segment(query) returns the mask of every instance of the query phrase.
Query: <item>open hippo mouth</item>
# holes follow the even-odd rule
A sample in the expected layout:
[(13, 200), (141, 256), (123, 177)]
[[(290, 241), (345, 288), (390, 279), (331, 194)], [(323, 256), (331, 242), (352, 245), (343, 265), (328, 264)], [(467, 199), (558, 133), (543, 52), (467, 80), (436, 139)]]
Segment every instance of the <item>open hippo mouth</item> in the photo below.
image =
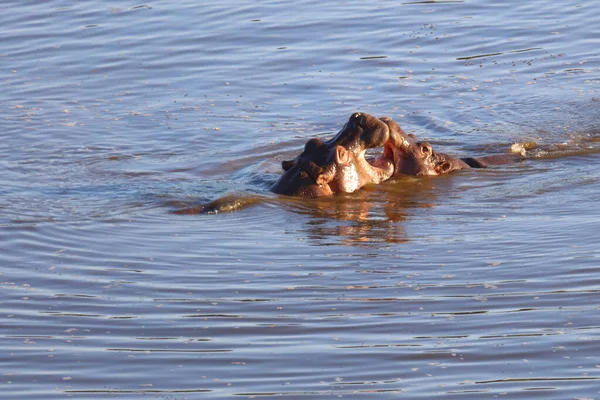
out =
[(384, 149), (381, 157), (392, 164), (394, 169), (393, 174), (396, 175), (403, 172), (410, 165), (414, 164), (414, 162), (408, 161), (417, 155), (414, 154), (416, 142), (414, 135), (410, 135), (403, 131), (395, 121), (388, 117), (383, 117), (379, 119), (388, 127), (388, 138), (383, 145)]
[(373, 183), (378, 183), (388, 179), (394, 175), (395, 169), (394, 165), (395, 165), (393, 156), (390, 156), (390, 151), (386, 152), (385, 148), (386, 144), (384, 144), (384, 148), (382, 154), (378, 156), (374, 155), (370, 155), (369, 157), (365, 157), (366, 150), (362, 156), (366, 163), (366, 168), (370, 169), (370, 174), (375, 177), (378, 179), (374, 179)]
[[(356, 113), (350, 119), (344, 128), (338, 135), (342, 135), (346, 132), (356, 132), (362, 130), (361, 139), (357, 147), (363, 147), (356, 154), (356, 170), (360, 173), (369, 178), (367, 183), (379, 183), (391, 178), (394, 173), (394, 159), (390, 155), (385, 153), (385, 144), (389, 142), (390, 131), (388, 126), (378, 119), (366, 114)], [(381, 152), (377, 155), (379, 148)]]
[[(339, 133), (327, 143), (344, 147), (354, 154), (354, 162), (352, 166), (357, 175), (356, 180), (360, 182), (357, 186), (361, 186), (368, 183), (380, 183), (390, 178), (394, 173), (394, 159), (383, 151), (379, 156), (370, 154), (367, 158), (367, 152), (372, 153), (370, 150), (379, 149), (390, 141), (390, 130), (387, 124), (383, 121), (371, 115), (364, 113), (354, 113)], [(351, 176), (345, 176), (346, 180), (351, 184)], [(347, 175), (352, 175), (352, 171), (347, 171)]]

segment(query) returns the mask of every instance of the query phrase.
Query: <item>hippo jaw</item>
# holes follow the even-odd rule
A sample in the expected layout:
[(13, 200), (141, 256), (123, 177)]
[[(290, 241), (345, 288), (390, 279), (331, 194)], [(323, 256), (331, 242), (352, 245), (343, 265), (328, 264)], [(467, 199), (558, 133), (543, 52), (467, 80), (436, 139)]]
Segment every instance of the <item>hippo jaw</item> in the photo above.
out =
[(378, 157), (368, 159), (365, 157), (366, 149), (365, 149), (355, 156), (355, 160), (351, 164), (338, 166), (339, 170), (338, 177), (329, 184), (334, 193), (344, 192), (351, 193), (368, 184), (378, 184), (392, 177), (394, 173), (394, 165), (392, 161), (382, 155)]
[[(367, 150), (382, 147), (389, 139), (389, 126), (377, 118), (365, 113), (353, 113), (342, 130), (328, 143), (336, 146), (336, 162), (338, 166), (338, 173), (335, 180), (331, 182), (332, 191), (349, 193), (353, 192), (367, 184), (378, 184), (390, 178), (394, 172), (394, 165), (392, 160), (382, 154), (378, 157), (365, 158)], [(346, 150), (346, 157), (339, 157), (337, 151), (341, 147)]]
[(369, 175), (373, 178), (371, 182), (377, 184), (382, 182), (392, 177), (394, 173), (395, 169), (394, 160), (390, 158), (385, 155), (385, 148), (381, 155), (377, 157), (373, 157), (365, 159), (363, 151), (362, 158), (366, 164), (366, 169), (370, 170), (369, 171)]
[(274, 193), (305, 197), (319, 197), (339, 193), (351, 193), (369, 183), (379, 183), (391, 177), (394, 172), (394, 165), (392, 160), (383, 155), (366, 160), (365, 155), (368, 150), (382, 147), (389, 137), (389, 129), (387, 125), (374, 116), (362, 113), (354, 113), (340, 131), (332, 139), (325, 141), (317, 138), (309, 140), (306, 144), (303, 152), (293, 160), (281, 162), (284, 173), (271, 189)]
[(365, 157), (367, 149), (361, 149), (347, 150), (345, 147), (337, 145), (333, 150), (334, 154), (330, 156), (330, 160), (325, 167), (318, 167), (312, 161), (304, 159), (300, 159), (297, 165), (304, 173), (311, 177), (316, 185), (324, 191), (332, 194), (343, 193), (351, 193), (368, 184), (378, 184), (392, 177), (394, 172), (394, 165), (392, 161), (382, 155), (378, 157), (371, 157), (368, 159)]

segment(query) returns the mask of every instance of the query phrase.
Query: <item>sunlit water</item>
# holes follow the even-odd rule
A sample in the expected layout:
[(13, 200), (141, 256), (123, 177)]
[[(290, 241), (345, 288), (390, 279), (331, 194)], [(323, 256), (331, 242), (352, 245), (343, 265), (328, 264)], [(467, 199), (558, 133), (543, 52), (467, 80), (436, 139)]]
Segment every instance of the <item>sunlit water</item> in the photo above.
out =
[[(600, 9), (595, 2), (558, 1), (496, 2), (480, 0), (426, 2), (202, 1), (135, 3), (92, 1), (5, 1), (0, 18), (0, 162), (3, 170), (0, 180), (0, 397), (4, 399), (106, 398), (207, 399), (238, 398), (407, 398), (600, 399), (600, 186), (599, 159)], [(341, 197), (315, 200), (287, 199), (270, 194), (267, 189), (280, 173), (280, 160), (295, 156), (310, 137), (330, 137), (355, 110), (394, 117), (402, 127), (447, 153), (475, 156), (502, 152), (514, 142), (532, 140), (552, 152), (513, 166), (459, 172), (440, 178), (400, 178)], [(234, 193), (256, 196), (256, 204), (230, 214), (178, 216), (170, 210)]]

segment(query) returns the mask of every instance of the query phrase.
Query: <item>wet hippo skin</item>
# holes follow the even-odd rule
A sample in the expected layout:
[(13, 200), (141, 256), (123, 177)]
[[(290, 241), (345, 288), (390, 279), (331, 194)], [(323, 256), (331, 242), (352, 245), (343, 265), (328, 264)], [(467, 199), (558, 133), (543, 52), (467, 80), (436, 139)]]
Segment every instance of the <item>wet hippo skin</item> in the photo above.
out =
[[(371, 115), (363, 113), (353, 113), (345, 125), (331, 140), (323, 141), (318, 138), (309, 140), (301, 153), (295, 159), (282, 162), (283, 174), (271, 187), (271, 191), (277, 194), (308, 198), (331, 196), (338, 193), (352, 193), (368, 183), (379, 183), (393, 176), (394, 169), (392, 161), (382, 155), (369, 160), (365, 158), (365, 150), (381, 147), (389, 140), (389, 129), (386, 123)], [(205, 204), (196, 205), (174, 211), (177, 214), (210, 214), (241, 209), (261, 201), (261, 197), (241, 194), (232, 194)]]
[(284, 172), (278, 180), (271, 188), (274, 193), (286, 195), (312, 198), (317, 197), (328, 196), (339, 193), (351, 193), (369, 183), (380, 183), (393, 175), (393, 166), (391, 161), (383, 156), (370, 160), (365, 159), (365, 150), (380, 147), (389, 140), (389, 129), (386, 123), (371, 115), (363, 113), (354, 113), (336, 136), (329, 140), (323, 141), (318, 138), (312, 139), (307, 142), (302, 153), (292, 160), (281, 162)]
[[(271, 191), (277, 194), (307, 198), (331, 196), (340, 193), (351, 193), (370, 183), (380, 183), (395, 175), (439, 175), (466, 168), (485, 168), (491, 165), (500, 165), (518, 162), (526, 159), (520, 154), (507, 154), (495, 155), (478, 158), (458, 158), (447, 154), (434, 151), (429, 143), (417, 141), (416, 137), (403, 131), (397, 123), (388, 117), (377, 118), (369, 114), (357, 112), (351, 115), (344, 127), (331, 139), (324, 141), (318, 138), (310, 139), (296, 158), (282, 162), (283, 174), (271, 187)], [(240, 209), (261, 201), (261, 197), (233, 194), (208, 203), (174, 211), (179, 214), (216, 213)], [(365, 157), (365, 151), (383, 146), (383, 155), (368, 160)]]
[(417, 141), (415, 135), (405, 133), (396, 122), (387, 116), (380, 119), (389, 127), (389, 139), (384, 145), (384, 157), (394, 162), (394, 175), (436, 175), (445, 174), (457, 170), (469, 168), (487, 168), (488, 166), (509, 164), (526, 160), (522, 154), (503, 154), (486, 156), (478, 158), (470, 157), (461, 158), (434, 151), (429, 143)]

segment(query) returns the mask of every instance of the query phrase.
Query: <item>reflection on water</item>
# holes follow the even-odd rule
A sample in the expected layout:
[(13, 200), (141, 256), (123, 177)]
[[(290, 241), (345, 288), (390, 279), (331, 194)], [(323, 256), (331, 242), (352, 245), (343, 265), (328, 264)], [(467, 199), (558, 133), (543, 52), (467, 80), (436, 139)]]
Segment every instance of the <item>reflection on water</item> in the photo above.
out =
[(376, 243), (401, 243), (408, 240), (403, 228), (403, 223), (408, 217), (420, 215), (419, 209), (432, 207), (437, 199), (433, 180), (427, 178), (421, 179), (410, 177), (396, 178), (381, 185), (370, 185), (355, 193), (328, 198), (313, 199), (308, 201), (297, 199), (286, 201), (291, 210), (310, 217), (307, 222), (305, 230), (308, 239), (319, 245), (345, 244), (350, 245)]

